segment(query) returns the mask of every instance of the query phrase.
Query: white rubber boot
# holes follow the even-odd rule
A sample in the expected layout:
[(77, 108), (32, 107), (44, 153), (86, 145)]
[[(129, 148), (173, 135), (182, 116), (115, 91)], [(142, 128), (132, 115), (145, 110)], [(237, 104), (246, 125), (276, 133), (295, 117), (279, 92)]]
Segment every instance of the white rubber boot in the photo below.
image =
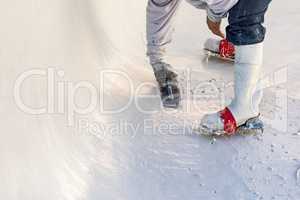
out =
[(234, 90), (235, 96), (232, 102), (228, 107), (236, 120), (237, 125), (241, 125), (248, 119), (259, 115), (259, 106), (262, 96), (262, 90), (258, 86), (258, 82), (260, 78), (261, 67), (262, 65), (263, 47), (263, 43), (258, 44), (242, 46), (236, 46), (236, 54), (235, 77), (235, 81)]
[[(263, 48), (263, 43), (258, 43), (260, 44), (237, 46), (235, 46), (236, 50), (235, 71), (235, 78), (234, 89), (235, 95), (233, 100), (229, 106), (221, 112), (205, 115), (202, 120), (200, 126), (202, 133), (207, 134), (226, 134), (230, 128), (228, 129), (228, 121), (231, 126), (236, 126), (231, 129), (235, 130), (236, 127), (241, 125), (245, 123), (248, 119), (255, 117), (259, 115), (259, 104), (261, 100), (262, 96), (262, 90), (258, 86), (258, 82), (260, 77), (260, 73), (262, 64)], [(228, 118), (228, 115), (230, 119), (225, 119), (224, 121), (224, 116)]]

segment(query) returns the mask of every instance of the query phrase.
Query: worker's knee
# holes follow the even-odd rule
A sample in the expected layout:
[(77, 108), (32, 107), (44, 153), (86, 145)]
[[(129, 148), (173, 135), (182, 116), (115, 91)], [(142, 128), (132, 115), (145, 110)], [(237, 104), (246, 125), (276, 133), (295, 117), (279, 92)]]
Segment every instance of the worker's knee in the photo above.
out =
[(236, 45), (246, 45), (259, 43), (263, 41), (264, 41), (266, 30), (262, 23), (259, 22), (255, 23), (246, 25), (242, 23), (242, 24), (236, 23), (238, 24), (232, 24), (227, 27), (226, 30), (227, 39), (231, 42)]

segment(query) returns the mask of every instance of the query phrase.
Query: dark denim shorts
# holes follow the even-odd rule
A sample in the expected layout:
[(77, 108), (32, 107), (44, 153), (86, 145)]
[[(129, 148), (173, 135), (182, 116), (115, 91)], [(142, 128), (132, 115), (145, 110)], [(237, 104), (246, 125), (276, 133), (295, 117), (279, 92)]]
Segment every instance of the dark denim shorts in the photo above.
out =
[(229, 24), (226, 28), (227, 39), (235, 45), (247, 45), (259, 43), (263, 41), (265, 37), (266, 30), (264, 26), (262, 25), (264, 21), (264, 17), (267, 10), (269, 4), (272, 0), (239, 0), (239, 2), (229, 11), (229, 15), (228, 20)]

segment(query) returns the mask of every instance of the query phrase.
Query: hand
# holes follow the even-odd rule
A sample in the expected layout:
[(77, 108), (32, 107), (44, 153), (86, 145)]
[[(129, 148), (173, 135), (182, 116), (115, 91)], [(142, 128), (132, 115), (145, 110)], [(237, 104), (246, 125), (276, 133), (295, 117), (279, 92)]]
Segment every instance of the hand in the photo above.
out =
[(207, 16), (207, 25), (211, 32), (216, 35), (222, 38), (226, 38), (225, 37), (224, 33), (220, 30), (221, 21), (219, 22), (215, 22), (211, 21)]

